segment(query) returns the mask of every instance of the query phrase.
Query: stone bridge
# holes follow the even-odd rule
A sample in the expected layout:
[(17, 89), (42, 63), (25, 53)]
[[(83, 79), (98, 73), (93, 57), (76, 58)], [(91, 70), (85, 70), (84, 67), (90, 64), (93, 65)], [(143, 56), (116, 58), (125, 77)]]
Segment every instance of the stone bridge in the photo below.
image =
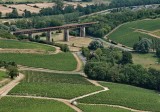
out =
[(88, 27), (89, 27), (94, 24), (99, 23), (97, 22), (92, 22), (88, 23), (74, 24), (69, 24), (61, 26), (51, 27), (37, 29), (33, 29), (19, 30), (12, 33), (15, 35), (29, 34), (27, 35), (32, 38), (33, 37), (33, 33), (46, 32), (47, 32), (47, 35), (46, 40), (49, 41), (51, 40), (51, 32), (53, 31), (60, 30), (64, 30), (64, 41), (69, 41), (69, 29), (81, 28), (80, 29), (80, 37), (85, 37), (86, 35), (86, 33), (85, 28)]

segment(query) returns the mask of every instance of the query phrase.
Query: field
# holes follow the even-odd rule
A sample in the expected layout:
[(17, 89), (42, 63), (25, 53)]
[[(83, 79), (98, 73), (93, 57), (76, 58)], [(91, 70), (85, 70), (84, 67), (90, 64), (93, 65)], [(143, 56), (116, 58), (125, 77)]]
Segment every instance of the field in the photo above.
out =
[(22, 98), (5, 97), (3, 97), (0, 101), (0, 112), (73, 112), (75, 111), (71, 109), (71, 108), (64, 104), (63, 103), (52, 100), (46, 100), (38, 99)]
[(5, 72), (1, 71), (0, 72), (0, 81), (6, 76)]
[(146, 68), (150, 68), (148, 67), (154, 68), (158, 70), (160, 70), (160, 64), (158, 64), (159, 60), (159, 59), (154, 56), (156, 55), (151, 53), (147, 54), (141, 54), (133, 53), (132, 56), (133, 56), (133, 60), (134, 64), (139, 64), (145, 67)]
[(3, 60), (8, 62), (10, 61), (14, 61), (18, 64), (26, 66), (40, 68), (44, 68), (54, 70), (58, 70), (71, 71), (76, 69), (77, 65), (76, 59), (74, 57), (71, 53), (61, 53), (52, 55), (32, 54), (28, 54), (12, 53), (1, 53), (0, 56), (0, 60)]
[(110, 39), (125, 45), (131, 47), (133, 47), (134, 43), (138, 42), (139, 41), (139, 37), (140, 37), (144, 38), (142, 37), (153, 39), (151, 38), (156, 38), (150, 35), (147, 34), (150, 33), (151, 33), (155, 31), (156, 30), (160, 29), (160, 24), (159, 26), (160, 19), (156, 19), (152, 20), (146, 19), (148, 20), (142, 20), (130, 22), (125, 24), (121, 26), (107, 37), (110, 38)]
[(159, 111), (160, 109), (160, 98), (158, 93), (154, 91), (140, 88), (132, 86), (120, 84), (112, 83), (100, 83), (104, 86), (108, 87), (110, 90), (106, 92), (104, 92), (91, 96), (84, 98), (79, 100), (79, 102), (85, 103), (106, 104), (115, 105), (119, 105), (135, 109), (151, 111)]
[(42, 44), (29, 42), (25, 42), (13, 40), (4, 40), (0, 39), (0, 48), (5, 48), (16, 49), (14, 48), (19, 49), (34, 49), (48, 51), (55, 51), (55, 48), (54, 47)]
[(122, 109), (113, 107), (105, 106), (100, 105), (102, 106), (96, 105), (89, 105), (79, 104), (78, 107), (82, 110), (84, 111), (82, 112), (132, 112), (124, 109)]
[(99, 87), (97, 87), (88, 82), (88, 81), (81, 76), (77, 74), (59, 74), (53, 73), (35, 72), (29, 71), (24, 74), (26, 74), (26, 78), (17, 86), (12, 90), (11, 91), (9, 94), (20, 95), (33, 95), (45, 97), (59, 98), (70, 99), (79, 96), (96, 91), (102, 89)]
[(160, 30), (158, 30), (153, 32), (152, 33), (152, 34), (160, 37)]

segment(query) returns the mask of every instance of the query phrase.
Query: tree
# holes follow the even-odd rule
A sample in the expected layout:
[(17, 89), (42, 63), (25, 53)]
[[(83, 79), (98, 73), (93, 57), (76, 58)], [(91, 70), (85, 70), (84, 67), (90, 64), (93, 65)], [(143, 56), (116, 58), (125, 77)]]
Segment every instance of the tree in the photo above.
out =
[(0, 19), (2, 16), (2, 12), (0, 12)]
[(82, 53), (82, 55), (88, 58), (90, 54), (90, 50), (86, 47), (82, 47), (82, 51), (81, 49)]
[(160, 48), (157, 48), (156, 51), (157, 58), (158, 56), (160, 59)]
[(149, 53), (150, 49), (152, 45), (152, 44), (151, 40), (147, 39), (148, 38), (145, 38), (141, 39), (138, 43), (134, 44), (133, 49), (138, 52), (143, 53)]
[(32, 16), (32, 15), (30, 11), (27, 11), (25, 8), (23, 15), (23, 17), (27, 17), (25, 18), (30, 17)]
[(126, 64), (133, 63), (132, 58), (132, 54), (130, 52), (124, 51), (122, 53), (122, 58), (120, 62), (122, 64)]
[(10, 77), (12, 80), (15, 76), (16, 78), (19, 74), (19, 72), (16, 66), (10, 65), (8, 65), (6, 69), (7, 71), (7, 73)]
[(14, 8), (11, 13), (7, 13), (6, 16), (10, 18), (18, 18), (19, 16), (18, 12), (16, 8)]
[(96, 49), (95, 53), (99, 56), (103, 55), (102, 54), (102, 50), (99, 48), (97, 49)]
[(100, 41), (96, 40), (94, 41), (93, 41), (89, 44), (88, 48), (91, 50), (95, 50), (99, 48), (103, 48), (103, 45)]

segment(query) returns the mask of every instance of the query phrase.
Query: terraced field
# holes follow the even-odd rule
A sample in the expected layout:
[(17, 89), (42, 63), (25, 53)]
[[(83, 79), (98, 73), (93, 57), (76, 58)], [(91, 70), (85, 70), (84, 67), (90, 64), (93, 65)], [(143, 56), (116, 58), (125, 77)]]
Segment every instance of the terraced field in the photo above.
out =
[(102, 89), (99, 87), (97, 87), (93, 85), (81, 76), (77, 74), (59, 74), (53, 73), (35, 72), (29, 71), (25, 73), (26, 75), (25, 79), (17, 86), (12, 90), (11, 90), (9, 94), (14, 95), (23, 95), (21, 96), (27, 95), (31, 96), (33, 95), (45, 97), (58, 98), (70, 99), (75, 97), (79, 96), (96, 91)]
[(106, 92), (104, 92), (91, 96), (78, 100), (79, 102), (84, 103), (99, 104), (103, 104), (118, 105), (127, 107), (140, 110), (153, 111), (159, 111), (160, 109), (160, 99), (159, 94), (154, 91), (140, 88), (127, 85), (112, 83), (99, 83), (102, 84), (104, 86), (108, 87), (110, 90)]
[(19, 98), (7, 97), (3, 97), (0, 101), (0, 112), (73, 112), (75, 111), (66, 105), (60, 102), (59, 102), (52, 100), (35, 99), (29, 98)]
[(13, 40), (4, 40), (0, 39), (0, 48), (5, 48), (16, 49), (14, 48), (19, 49), (34, 49), (48, 51), (55, 51), (55, 48), (54, 47), (42, 44), (29, 42), (25, 42)]
[(151, 33), (155, 31), (155, 30), (159, 30), (160, 28), (160, 24), (159, 26), (160, 20), (160, 19), (156, 19), (152, 20), (142, 20), (130, 22), (125, 24), (121, 26), (116, 30), (109, 35), (108, 38), (110, 38), (110, 39), (125, 45), (131, 47), (133, 47), (134, 43), (138, 42), (139, 41), (139, 37), (140, 37), (144, 38), (142, 37), (153, 39), (151, 38), (156, 38), (152, 36), (147, 34), (147, 33)]
[(89, 105), (79, 104), (78, 107), (82, 110), (84, 111), (82, 112), (131, 112), (131, 111), (123, 109), (113, 107), (105, 106), (99, 105), (101, 106), (97, 105)]
[(70, 53), (61, 53), (52, 55), (36, 54), (28, 54), (12, 53), (1, 53), (0, 56), (0, 60), (7, 61), (7, 62), (14, 61), (18, 64), (27, 66), (31, 67), (44, 68), (54, 70), (71, 71), (76, 69), (77, 65), (77, 62), (73, 55)]

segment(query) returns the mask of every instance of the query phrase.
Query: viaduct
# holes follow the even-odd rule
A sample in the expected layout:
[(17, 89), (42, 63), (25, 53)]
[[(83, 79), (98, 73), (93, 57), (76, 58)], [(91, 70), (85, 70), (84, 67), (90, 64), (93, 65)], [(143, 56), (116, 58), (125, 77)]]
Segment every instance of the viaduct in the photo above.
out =
[(13, 32), (14, 35), (17, 35), (28, 34), (29, 37), (32, 37), (33, 35), (33, 33), (46, 32), (47, 32), (47, 35), (46, 40), (49, 41), (51, 40), (51, 32), (53, 31), (60, 30), (64, 30), (64, 41), (69, 41), (69, 29), (80, 28), (80, 37), (85, 37), (86, 35), (86, 33), (85, 28), (88, 27), (89, 27), (94, 24), (99, 23), (97, 22), (91, 22), (89, 23), (75, 24), (70, 24), (61, 26), (53, 27), (44, 28), (38, 29), (31, 29), (21, 30)]

